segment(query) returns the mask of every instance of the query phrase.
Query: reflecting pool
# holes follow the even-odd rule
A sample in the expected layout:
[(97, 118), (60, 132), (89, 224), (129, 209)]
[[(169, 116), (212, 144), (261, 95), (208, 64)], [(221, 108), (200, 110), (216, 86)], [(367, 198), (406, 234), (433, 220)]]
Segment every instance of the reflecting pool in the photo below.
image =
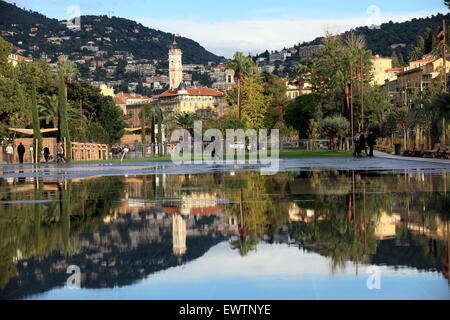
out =
[(0, 299), (278, 299), (450, 299), (449, 265), (450, 175), (444, 171), (423, 169), (387, 171), (317, 171), (280, 173), (274, 176), (263, 176), (256, 172), (220, 172), (200, 174), (97, 177), (78, 180), (22, 178), (0, 179)]

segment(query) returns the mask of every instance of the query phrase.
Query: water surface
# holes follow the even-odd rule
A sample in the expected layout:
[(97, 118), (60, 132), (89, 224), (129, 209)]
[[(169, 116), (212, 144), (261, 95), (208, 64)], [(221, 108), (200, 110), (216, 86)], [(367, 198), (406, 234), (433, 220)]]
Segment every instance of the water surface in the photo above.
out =
[[(262, 176), (257, 172), (218, 172), (201, 174), (121, 176), (79, 179), (17, 177), (0, 180), (0, 299), (446, 299), (450, 299), (449, 282), (449, 194), (450, 176), (445, 171), (420, 169), (387, 171), (331, 171), (286, 172), (271, 176)], [(78, 266), (81, 272), (81, 288), (72, 290), (67, 284), (69, 266)], [(374, 275), (379, 275), (379, 287), (373, 288)]]

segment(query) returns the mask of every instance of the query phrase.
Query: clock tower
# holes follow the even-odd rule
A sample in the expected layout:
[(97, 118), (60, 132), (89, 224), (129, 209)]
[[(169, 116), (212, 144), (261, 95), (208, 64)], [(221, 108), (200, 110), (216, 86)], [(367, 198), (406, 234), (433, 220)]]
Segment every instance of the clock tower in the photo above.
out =
[(180, 48), (179, 48), (175, 39), (169, 49), (169, 76), (170, 90), (177, 89), (183, 80), (182, 52)]

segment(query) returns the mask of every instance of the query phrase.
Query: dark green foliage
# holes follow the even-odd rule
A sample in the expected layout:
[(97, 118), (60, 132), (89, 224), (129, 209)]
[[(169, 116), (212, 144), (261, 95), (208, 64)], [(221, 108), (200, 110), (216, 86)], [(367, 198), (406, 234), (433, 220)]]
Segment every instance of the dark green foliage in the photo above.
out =
[[(432, 41), (432, 36), (435, 35), (437, 30), (442, 24), (443, 19), (450, 20), (450, 14), (438, 14), (425, 18), (413, 19), (410, 21), (399, 23), (390, 22), (384, 23), (378, 28), (360, 27), (355, 29), (354, 32), (358, 34), (364, 35), (367, 41), (367, 49), (370, 49), (375, 54), (386, 57), (392, 56), (393, 52), (396, 51), (399, 58), (401, 57), (405, 60), (407, 59), (410, 53), (416, 46), (418, 36), (424, 35), (428, 29), (432, 30), (429, 41)], [(321, 37), (309, 42), (302, 43), (300, 46), (321, 45), (324, 38)], [(429, 48), (430, 44), (426, 44), (426, 48)], [(394, 45), (398, 45), (402, 44), (397, 47)]]
[(58, 102), (59, 124), (59, 140), (63, 142), (65, 141), (65, 155), (67, 160), (70, 160), (71, 156), (71, 142), (68, 123), (67, 110), (67, 102), (65, 84), (65, 79), (61, 76), (59, 76), (58, 95)]
[(120, 108), (116, 106), (110, 98), (109, 102), (104, 107), (99, 116), (99, 122), (104, 129), (108, 132), (107, 141), (100, 141), (106, 143), (115, 143), (119, 141), (124, 134), (124, 129), (126, 125), (123, 113)]
[(309, 128), (310, 120), (314, 119), (318, 120), (318, 110), (317, 106), (321, 103), (322, 96), (318, 94), (307, 94), (301, 96), (297, 98), (286, 107), (284, 116), (286, 124), (291, 127), (298, 130), (300, 139), (310, 138), (310, 132)]

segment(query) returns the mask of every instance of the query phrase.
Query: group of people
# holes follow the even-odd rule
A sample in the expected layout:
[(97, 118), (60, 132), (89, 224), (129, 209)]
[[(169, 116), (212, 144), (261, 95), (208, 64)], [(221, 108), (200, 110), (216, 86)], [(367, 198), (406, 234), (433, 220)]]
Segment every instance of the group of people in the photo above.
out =
[[(56, 162), (58, 163), (62, 162), (62, 163), (66, 162), (64, 146), (63, 142), (58, 142), (56, 149), (56, 157), (57, 155)], [(7, 161), (8, 164), (12, 164), (14, 160), (14, 150), (13, 146), (10, 142), (5, 149)], [(17, 148), (17, 152), (19, 163), (24, 164), (24, 156), (26, 151), (25, 146), (20, 142)], [(43, 149), (43, 155), (46, 163), (50, 161), (54, 158), (51, 155), (50, 149), (47, 145)], [(32, 151), (31, 147), (30, 149), (31, 153)]]
[[(357, 134), (354, 138), (354, 151), (353, 156), (358, 157), (363, 157), (362, 152), (364, 151), (366, 155), (370, 157), (374, 157), (374, 149), (377, 143), (377, 139), (374, 133), (371, 131), (367, 137), (365, 136), (364, 132), (361, 132)], [(370, 151), (368, 153), (367, 147), (369, 147)]]
[[(11, 143), (9, 143), (6, 148), (7, 163), (11, 164), (13, 161), (14, 149)], [(17, 150), (19, 161), (19, 163), (23, 163), (24, 161), (24, 156), (26, 151), (25, 148), (21, 142), (17, 148)]]

